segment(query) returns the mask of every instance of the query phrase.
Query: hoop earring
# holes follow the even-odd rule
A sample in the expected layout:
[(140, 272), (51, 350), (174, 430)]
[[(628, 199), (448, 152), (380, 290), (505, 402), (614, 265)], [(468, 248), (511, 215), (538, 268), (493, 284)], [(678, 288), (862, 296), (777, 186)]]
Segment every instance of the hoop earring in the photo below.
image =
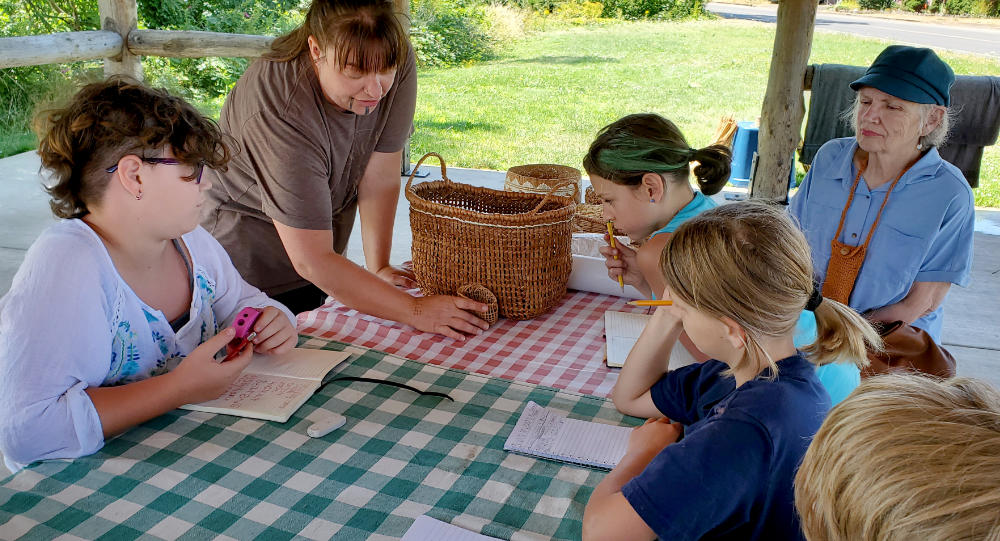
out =
[(141, 200), (142, 196), (141, 188), (135, 196), (136, 201)]

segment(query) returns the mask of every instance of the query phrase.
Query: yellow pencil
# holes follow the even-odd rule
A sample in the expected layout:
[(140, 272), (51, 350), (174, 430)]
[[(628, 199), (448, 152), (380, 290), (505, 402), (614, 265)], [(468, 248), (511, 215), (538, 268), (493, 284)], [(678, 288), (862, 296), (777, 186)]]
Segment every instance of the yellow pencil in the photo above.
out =
[(634, 300), (627, 303), (628, 304), (638, 306), (669, 306), (673, 304), (671, 300)]
[[(613, 225), (613, 221), (608, 221), (607, 226), (610, 242), (610, 247), (617, 249), (616, 242), (614, 234)], [(624, 293), (624, 286), (622, 274), (617, 277), (620, 286)], [(616, 260), (620, 259), (616, 254), (613, 258)]]

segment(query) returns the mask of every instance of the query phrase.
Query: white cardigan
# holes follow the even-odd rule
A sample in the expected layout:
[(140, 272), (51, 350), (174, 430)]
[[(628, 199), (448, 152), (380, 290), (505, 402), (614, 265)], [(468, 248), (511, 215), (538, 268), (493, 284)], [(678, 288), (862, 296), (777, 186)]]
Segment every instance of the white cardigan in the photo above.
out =
[(47, 229), (30, 247), (7, 295), (0, 299), (0, 445), (7, 467), (15, 471), (36, 460), (79, 457), (97, 452), (104, 444), (102, 424), (85, 388), (125, 384), (168, 372), (201, 343), (231, 324), (236, 312), (246, 306), (274, 306), (282, 310), (295, 326), (295, 317), (283, 306), (243, 280), (220, 244), (200, 226), (181, 237), (191, 255), (194, 284), (189, 320), (176, 334), (163, 314), (145, 304), (119, 275), (101, 239), (83, 221), (74, 219), (60, 222)]

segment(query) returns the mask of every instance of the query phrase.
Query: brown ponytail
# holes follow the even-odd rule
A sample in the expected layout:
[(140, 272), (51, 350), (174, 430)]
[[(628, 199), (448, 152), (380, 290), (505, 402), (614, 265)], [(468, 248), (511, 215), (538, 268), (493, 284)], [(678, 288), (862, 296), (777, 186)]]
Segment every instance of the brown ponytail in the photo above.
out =
[(691, 158), (698, 163), (693, 171), (698, 183), (700, 191), (706, 195), (713, 195), (720, 192), (728, 181), (730, 175), (732, 154), (728, 146), (714, 144), (696, 151)]
[(649, 113), (640, 113), (625, 116), (602, 129), (591, 145), (582, 163), (589, 175), (596, 175), (620, 185), (635, 186), (640, 185), (643, 174), (652, 173), (663, 175), (674, 182), (689, 182), (690, 164), (695, 161), (699, 162), (694, 171), (701, 191), (707, 195), (717, 194), (728, 180), (730, 168), (731, 152), (726, 146), (714, 145), (698, 150), (690, 148), (684, 136), (674, 123), (660, 115)]

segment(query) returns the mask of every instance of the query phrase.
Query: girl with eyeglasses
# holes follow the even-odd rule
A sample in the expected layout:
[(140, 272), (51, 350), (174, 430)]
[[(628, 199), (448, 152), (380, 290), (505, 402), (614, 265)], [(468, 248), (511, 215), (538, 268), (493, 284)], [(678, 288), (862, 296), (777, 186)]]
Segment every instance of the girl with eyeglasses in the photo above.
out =
[[(203, 168), (224, 168), (231, 153), (218, 127), (180, 99), (121, 77), (83, 87), (66, 107), (41, 114), (36, 125), (42, 166), (51, 172), (51, 211), (62, 220), (49, 228), (32, 244), (0, 308), (0, 445), (7, 467), (15, 471), (36, 460), (79, 457), (97, 452), (107, 438), (186, 403), (206, 401), (220, 396), (250, 362), (251, 352), (274, 353), (290, 350), (297, 340), (293, 316), (286, 308), (243, 280), (218, 242), (197, 224), (210, 182), (202, 182)], [(253, 346), (227, 362), (217, 363), (215, 356), (235, 335), (231, 325), (238, 310), (250, 306), (262, 309)]]

